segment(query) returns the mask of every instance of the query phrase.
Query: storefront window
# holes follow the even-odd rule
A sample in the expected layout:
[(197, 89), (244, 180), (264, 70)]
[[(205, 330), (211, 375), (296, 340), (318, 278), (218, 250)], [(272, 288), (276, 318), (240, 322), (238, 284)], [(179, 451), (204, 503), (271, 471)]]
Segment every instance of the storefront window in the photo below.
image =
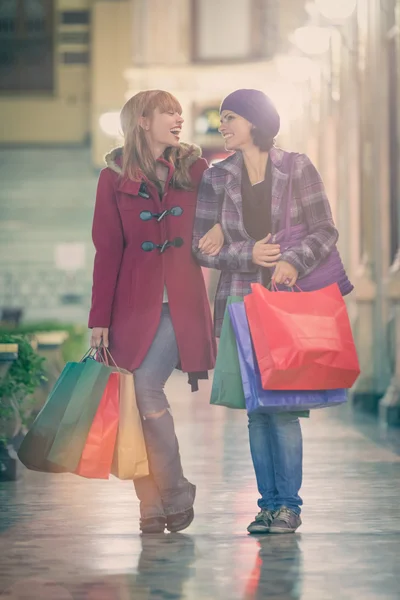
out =
[(193, 61), (230, 61), (247, 60), (266, 57), (273, 53), (271, 46), (276, 41), (274, 33), (277, 29), (276, 0), (213, 0), (192, 0), (193, 46)]
[(25, 92), (44, 91), (49, 92), (53, 90), (53, 2), (49, 0), (0, 0), (0, 92)]

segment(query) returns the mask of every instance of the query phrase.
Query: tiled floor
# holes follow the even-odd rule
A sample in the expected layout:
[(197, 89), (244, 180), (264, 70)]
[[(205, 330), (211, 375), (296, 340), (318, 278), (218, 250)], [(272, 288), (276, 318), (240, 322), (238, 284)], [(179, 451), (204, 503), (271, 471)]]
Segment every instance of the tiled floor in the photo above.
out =
[(117, 481), (87, 481), (71, 475), (48, 475), (25, 471), (22, 481), (0, 485), (0, 599), (134, 600), (215, 599), (394, 600), (400, 597), (400, 455), (373, 440), (341, 416), (341, 411), (319, 411), (303, 422), (305, 461), (303, 526), (295, 536), (268, 536), (256, 538), (246, 535), (246, 526), (257, 510), (257, 496), (248, 447), (245, 414), (208, 406), (209, 383), (203, 385), (201, 393), (190, 395), (183, 375), (175, 374), (167, 386), (174, 411), (186, 475), (197, 484), (196, 518), (192, 526), (182, 534), (142, 537), (138, 533), (138, 506), (130, 483)]

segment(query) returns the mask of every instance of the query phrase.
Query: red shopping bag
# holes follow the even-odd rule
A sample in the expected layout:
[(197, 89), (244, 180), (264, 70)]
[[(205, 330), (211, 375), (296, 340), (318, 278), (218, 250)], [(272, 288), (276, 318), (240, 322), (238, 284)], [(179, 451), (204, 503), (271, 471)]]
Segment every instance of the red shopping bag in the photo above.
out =
[(297, 293), (270, 291), (259, 284), (252, 284), (252, 293), (245, 297), (245, 306), (255, 351), (260, 370), (263, 388), (271, 390), (313, 390), (349, 388), (353, 385), (360, 372), (357, 354), (345, 303), (336, 283), (317, 291)]
[(88, 434), (78, 467), (75, 471), (75, 474), (88, 478), (103, 479), (108, 479), (110, 474), (112, 464), (118, 429), (119, 419), (119, 380), (120, 374), (114, 371), (110, 376), (99, 405), (98, 409)]

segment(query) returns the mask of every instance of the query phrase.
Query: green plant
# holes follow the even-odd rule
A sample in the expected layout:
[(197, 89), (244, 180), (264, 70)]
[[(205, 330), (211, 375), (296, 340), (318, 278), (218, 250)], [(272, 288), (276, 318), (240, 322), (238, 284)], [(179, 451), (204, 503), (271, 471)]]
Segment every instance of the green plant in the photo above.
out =
[(50, 321), (41, 321), (37, 322), (28, 322), (20, 325), (16, 328), (9, 328), (3, 325), (0, 329), (0, 336), (3, 332), (18, 335), (25, 335), (32, 336), (38, 332), (66, 331), (69, 335), (67, 340), (63, 344), (61, 349), (63, 358), (65, 362), (72, 361), (78, 361), (83, 355), (87, 349), (87, 328), (81, 325), (76, 325)]
[(0, 421), (5, 420), (11, 417), (13, 413), (12, 408), (7, 400), (11, 399), (13, 403), (18, 409), (22, 420), (24, 420), (24, 411), (22, 405), (26, 404), (32, 394), (44, 378), (44, 373), (43, 364), (45, 359), (38, 356), (31, 346), (27, 338), (22, 335), (16, 335), (8, 333), (0, 333), (0, 343), (6, 344), (9, 343), (18, 344), (18, 357), (13, 363), (3, 379), (0, 380)]

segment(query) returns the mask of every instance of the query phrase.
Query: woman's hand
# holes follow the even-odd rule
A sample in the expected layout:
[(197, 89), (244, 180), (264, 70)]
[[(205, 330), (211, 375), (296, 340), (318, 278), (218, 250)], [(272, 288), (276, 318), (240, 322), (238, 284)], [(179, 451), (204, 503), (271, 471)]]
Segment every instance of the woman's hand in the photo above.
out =
[(252, 258), (252, 262), (257, 265), (263, 267), (273, 267), (277, 265), (280, 257), (280, 246), (276, 244), (270, 244), (268, 243), (272, 236), (269, 233), (268, 236), (256, 242), (253, 248)]
[(90, 342), (91, 348), (99, 348), (103, 344), (108, 349), (109, 342), (108, 338), (109, 334), (109, 328), (93, 327)]
[(298, 278), (298, 272), (294, 266), (287, 262), (282, 260), (278, 262), (272, 277), (272, 282), (275, 284), (283, 284), (289, 287), (293, 287), (295, 285)]
[(224, 244), (224, 237), (221, 225), (217, 223), (200, 239), (199, 244), (199, 249), (203, 254), (207, 255), (214, 256), (218, 255), (222, 248)]

